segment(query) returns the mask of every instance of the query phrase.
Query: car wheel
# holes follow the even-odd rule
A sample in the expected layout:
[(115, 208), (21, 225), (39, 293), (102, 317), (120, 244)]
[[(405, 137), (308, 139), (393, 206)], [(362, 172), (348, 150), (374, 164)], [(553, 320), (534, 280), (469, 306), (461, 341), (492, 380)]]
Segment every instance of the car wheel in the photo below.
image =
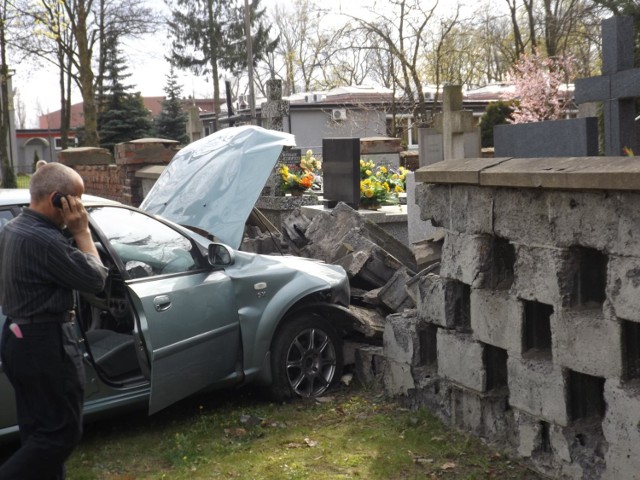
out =
[(276, 400), (280, 401), (297, 397), (315, 397), (323, 394), (342, 374), (343, 360), (342, 343), (334, 328), (324, 319), (315, 315), (308, 314), (290, 320), (278, 329), (273, 341), (272, 356), (272, 370), (273, 382), (271, 388), (272, 395)]

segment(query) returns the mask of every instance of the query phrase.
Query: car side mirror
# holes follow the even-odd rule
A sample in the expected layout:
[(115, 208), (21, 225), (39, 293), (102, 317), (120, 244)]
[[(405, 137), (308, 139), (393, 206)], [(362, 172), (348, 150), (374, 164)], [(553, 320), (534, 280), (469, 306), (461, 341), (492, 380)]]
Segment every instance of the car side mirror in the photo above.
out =
[(230, 248), (225, 245), (218, 243), (213, 243), (208, 246), (208, 262), (213, 266), (229, 266), (234, 264), (235, 258), (235, 254)]

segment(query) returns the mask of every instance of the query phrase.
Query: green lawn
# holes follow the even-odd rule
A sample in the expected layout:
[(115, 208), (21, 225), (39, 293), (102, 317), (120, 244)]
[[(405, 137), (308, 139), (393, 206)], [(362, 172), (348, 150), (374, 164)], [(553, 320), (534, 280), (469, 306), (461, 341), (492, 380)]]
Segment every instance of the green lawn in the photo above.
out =
[(537, 475), (475, 439), (449, 430), (426, 410), (410, 411), (367, 390), (352, 388), (333, 393), (323, 401), (298, 401), (286, 404), (273, 404), (251, 391), (213, 393), (189, 399), (151, 417), (141, 411), (87, 426), (82, 444), (68, 461), (68, 478), (75, 480), (214, 479), (363, 479), (372, 480), (437, 479), (540, 479)]

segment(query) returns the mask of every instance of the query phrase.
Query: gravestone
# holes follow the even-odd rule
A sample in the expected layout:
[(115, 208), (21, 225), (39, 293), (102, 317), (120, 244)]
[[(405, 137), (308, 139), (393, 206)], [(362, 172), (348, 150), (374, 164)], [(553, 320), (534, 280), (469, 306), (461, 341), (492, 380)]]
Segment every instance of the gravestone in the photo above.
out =
[[(281, 80), (271, 79), (266, 82), (267, 88), (267, 102), (261, 103), (261, 112), (263, 128), (280, 131), (283, 131), (283, 118), (289, 115), (289, 102), (282, 99), (282, 84)], [(278, 188), (279, 180), (279, 176), (278, 172), (280, 163), (284, 163), (289, 167), (300, 164), (301, 152), (299, 149), (290, 149), (284, 148), (272, 173), (266, 183), (262, 191), (263, 196), (275, 195), (282, 196), (285, 194)], [(297, 162), (295, 160), (297, 155)]]
[(597, 118), (590, 117), (572, 119), (515, 124), (495, 125), (494, 130), (494, 157), (517, 157), (521, 158), (534, 157), (567, 157), (598, 156), (598, 133)]
[(335, 207), (339, 202), (343, 202), (355, 209), (359, 208), (360, 188), (360, 138), (324, 138), (323, 143), (323, 194), (325, 205), (329, 208)]
[[(463, 102), (462, 87), (459, 85), (448, 85), (443, 88), (443, 112), (435, 116), (435, 127), (437, 132), (442, 134), (443, 148), (443, 156), (445, 160), (457, 158), (479, 158), (481, 152), (480, 131), (476, 124), (471, 111), (467, 110), (463, 110)], [(469, 145), (470, 141), (465, 142), (465, 134), (471, 134), (473, 139), (474, 135), (477, 139), (477, 146)]]
[(603, 105), (605, 124), (604, 136), (605, 140), (605, 155), (610, 156), (619, 156), (623, 154), (623, 147), (629, 147), (634, 148), (636, 152), (640, 150), (640, 138), (635, 122), (635, 98), (640, 97), (640, 68), (633, 68), (634, 54), (634, 42), (633, 21), (631, 17), (613, 17), (602, 21), (602, 76), (578, 79), (575, 82), (575, 100), (577, 104), (602, 101)]
[(290, 102), (282, 99), (282, 81), (278, 79), (271, 79), (266, 82), (267, 90), (267, 102), (261, 103), (261, 112), (263, 127), (272, 130), (283, 131), (283, 118), (289, 115)]
[[(434, 128), (422, 127), (418, 129), (419, 147), (419, 167), (430, 165), (444, 160), (443, 141), (443, 135)], [(476, 158), (481, 147), (479, 132), (474, 131), (462, 133), (464, 144), (465, 158)]]

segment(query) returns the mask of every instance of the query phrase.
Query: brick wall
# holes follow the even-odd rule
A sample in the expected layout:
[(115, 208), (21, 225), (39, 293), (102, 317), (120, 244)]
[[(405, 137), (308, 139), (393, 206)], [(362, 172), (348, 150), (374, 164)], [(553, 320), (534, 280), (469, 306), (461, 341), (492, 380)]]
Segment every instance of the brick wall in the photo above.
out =
[(591, 158), (561, 159), (472, 159), (443, 162), (416, 171), (417, 201), (423, 217), (446, 229), (440, 272), (423, 276), (418, 283), (417, 310), (388, 318), (384, 340), (387, 390), (428, 406), (449, 424), (482, 437), (529, 461), (537, 470), (555, 478), (598, 479), (637, 478), (640, 462), (640, 298), (640, 158)]
[(142, 178), (136, 175), (140, 170), (151, 165), (164, 165), (168, 164), (177, 151), (175, 142), (169, 140), (151, 139), (143, 139), (116, 145), (115, 150), (115, 159), (107, 149), (85, 147), (68, 149), (60, 153), (59, 161), (75, 169), (83, 178), (85, 185), (85, 193), (91, 194), (118, 201), (128, 205), (137, 206), (143, 201)]

